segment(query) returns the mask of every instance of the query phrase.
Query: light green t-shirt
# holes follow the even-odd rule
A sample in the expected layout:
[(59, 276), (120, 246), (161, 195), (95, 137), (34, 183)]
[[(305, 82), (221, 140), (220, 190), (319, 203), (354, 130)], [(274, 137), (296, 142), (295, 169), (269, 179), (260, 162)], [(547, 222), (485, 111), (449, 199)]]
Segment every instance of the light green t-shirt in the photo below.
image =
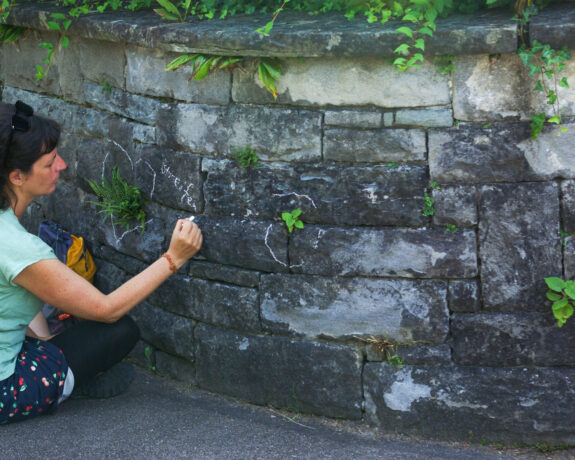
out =
[(22, 287), (13, 283), (13, 279), (24, 269), (30, 265), (42, 260), (56, 257), (52, 249), (38, 237), (28, 232), (19, 222), (11, 208), (0, 210), (0, 381), (12, 375), (15, 369), (15, 363), (25, 337), (26, 327), (43, 306), (44, 302)]

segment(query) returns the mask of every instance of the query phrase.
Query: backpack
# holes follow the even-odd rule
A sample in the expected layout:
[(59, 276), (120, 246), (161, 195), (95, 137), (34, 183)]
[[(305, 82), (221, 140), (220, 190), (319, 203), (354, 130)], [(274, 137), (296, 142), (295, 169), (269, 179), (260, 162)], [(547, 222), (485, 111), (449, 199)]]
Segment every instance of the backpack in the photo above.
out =
[[(93, 259), (86, 246), (83, 238), (75, 236), (66, 230), (60, 225), (51, 221), (45, 220), (40, 223), (38, 235), (42, 240), (52, 248), (58, 259), (80, 275), (92, 283), (97, 269)], [(65, 313), (51, 305), (45, 304), (42, 309), (47, 321), (51, 334), (57, 334), (77, 323), (78, 319), (67, 313)]]

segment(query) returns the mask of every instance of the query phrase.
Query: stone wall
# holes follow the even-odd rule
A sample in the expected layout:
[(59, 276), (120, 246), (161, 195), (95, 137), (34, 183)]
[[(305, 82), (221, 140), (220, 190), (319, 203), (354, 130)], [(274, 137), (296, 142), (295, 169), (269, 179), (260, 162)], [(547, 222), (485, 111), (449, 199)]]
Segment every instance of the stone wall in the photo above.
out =
[[(428, 45), (428, 60), (420, 69), (399, 75), (386, 60), (398, 39), (393, 29), (330, 17), (285, 16), (267, 40), (252, 32), (268, 18), (242, 18), (189, 25), (168, 25), (147, 14), (110, 14), (89, 16), (71, 27), (71, 47), (58, 54), (47, 78), (34, 81), (34, 65), (45, 56), (38, 43), (58, 39), (45, 25), (47, 11), (21, 5), (10, 20), (33, 29), (17, 43), (0, 48), (0, 78), (3, 102), (22, 100), (61, 123), (64, 130), (59, 151), (69, 165), (55, 194), (33, 205), (25, 220), (31, 229), (45, 216), (88, 238), (99, 267), (97, 285), (107, 293), (161, 255), (166, 248), (176, 218), (196, 215), (206, 243), (198, 255), (133, 312), (144, 338), (135, 356), (146, 364), (145, 346), (158, 371), (210, 390), (256, 403), (346, 419), (366, 419), (389, 432), (416, 433), (438, 438), (575, 443), (575, 320), (558, 329), (545, 298), (545, 276), (575, 277), (575, 237), (567, 234), (575, 231), (575, 89), (559, 89), (567, 132), (559, 136), (556, 127), (547, 127), (536, 141), (530, 139), (529, 116), (545, 106), (517, 55), (516, 25), (505, 12), (446, 21)], [(146, 232), (113, 227), (98, 214), (87, 179), (99, 179), (117, 164), (128, 181), (141, 187), (148, 200)], [(259, 83), (251, 61), (231, 72), (221, 71), (201, 81), (189, 81), (189, 68), (167, 73), (163, 69), (177, 51), (280, 57), (284, 68), (276, 101)], [(575, 49), (575, 8), (566, 5), (540, 14), (531, 25), (531, 39)], [(457, 72), (442, 74), (430, 61), (436, 53), (455, 53)], [(288, 234), (280, 213), (301, 208), (305, 228)], [(260, 167), (243, 169), (233, 156), (249, 145), (260, 157)], [(434, 200), (433, 215), (423, 216), (426, 193)], [(564, 72), (575, 88), (575, 59)], [(388, 363), (388, 352), (404, 359), (403, 367)], [(562, 18), (562, 34), (557, 34), (556, 17)]]

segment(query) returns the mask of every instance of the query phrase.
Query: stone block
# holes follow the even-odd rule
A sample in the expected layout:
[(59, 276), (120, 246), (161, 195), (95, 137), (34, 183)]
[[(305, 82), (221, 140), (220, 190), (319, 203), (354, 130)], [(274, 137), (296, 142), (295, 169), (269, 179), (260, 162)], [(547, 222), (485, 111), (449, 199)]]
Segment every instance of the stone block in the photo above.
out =
[(261, 86), (257, 72), (234, 71), (232, 94), (233, 100), (240, 103), (274, 103), (309, 106), (372, 106), (389, 108), (402, 107), (423, 107), (450, 104), (449, 78), (438, 72), (432, 64), (424, 63), (417, 72), (398, 73), (392, 65), (379, 58), (356, 56), (352, 59), (344, 58), (287, 59), (282, 61), (283, 68), (281, 77), (277, 83), (278, 96), (276, 100)]
[(561, 352), (575, 347), (575, 321), (568, 321), (562, 328), (558, 328), (548, 303), (546, 312), (504, 313), (453, 314), (451, 324), (453, 359), (458, 364), (500, 367), (521, 366), (573, 366), (575, 362), (574, 354)]
[(575, 279), (575, 236), (569, 236), (565, 238), (563, 250), (565, 277), (565, 279)]
[(182, 275), (174, 275), (162, 284), (149, 298), (150, 303), (167, 311), (207, 323), (243, 331), (257, 332), (261, 330), (259, 315), (258, 293), (256, 289), (235, 286), (187, 277)]
[(555, 49), (559, 49), (564, 46), (575, 50), (575, 11), (572, 6), (566, 3), (562, 5), (554, 5), (543, 9), (533, 16), (529, 24), (529, 36), (531, 41), (536, 40), (541, 43), (548, 44)]
[(561, 183), (561, 219), (562, 225), (561, 229), (565, 232), (575, 232), (575, 180), (566, 180)]
[[(71, 48), (77, 50), (81, 72), (84, 79), (101, 85), (106, 83), (120, 89), (125, 88), (125, 76), (126, 62), (125, 47), (122, 43), (90, 39), (83, 39), (76, 36), (71, 39)], [(94, 96), (93, 92), (85, 93), (86, 86), (84, 83), (84, 93), (86, 100), (92, 102), (91, 96)]]
[(201, 212), (203, 208), (203, 196), (202, 189), (203, 181), (201, 171), (201, 157), (187, 153), (172, 151), (156, 145), (137, 146), (134, 163), (135, 175), (137, 179), (136, 184), (149, 199), (172, 208), (185, 210), (195, 213)]
[(482, 264), (481, 270), (482, 293), (485, 310), (506, 312), (548, 310), (544, 302), (546, 289), (543, 277), (560, 276), (562, 272), (561, 255), (561, 246), (559, 234), (559, 189), (555, 182), (539, 183), (488, 185), (480, 187), (480, 206), (479, 241)]
[(425, 167), (418, 165), (402, 165), (395, 167), (377, 165), (367, 166), (279, 165), (265, 165), (247, 170), (235, 162), (203, 159), (202, 168), (206, 175), (204, 186), (207, 213), (213, 215), (234, 216), (253, 219), (279, 219), (282, 212), (299, 208), (303, 210), (301, 218), (304, 223), (348, 224), (352, 222), (361, 225), (425, 225), (426, 219), (421, 213), (424, 190), (428, 181)]
[(361, 355), (352, 348), (341, 345), (317, 342), (303, 342), (279, 337), (243, 335), (204, 325), (197, 325), (195, 338), (197, 346), (196, 361), (198, 386), (208, 390), (230, 395), (261, 405), (271, 405), (307, 413), (352, 419), (362, 419), (361, 370)]
[(99, 84), (85, 81), (83, 85), (83, 90), (86, 98), (92, 106), (97, 107), (98, 109), (113, 113), (145, 124), (152, 125), (156, 123), (159, 109), (161, 105), (160, 101), (151, 98), (129, 93), (113, 87), (107, 88)]
[(176, 380), (187, 383), (195, 384), (195, 367), (192, 361), (160, 351), (155, 352), (155, 364), (157, 371), (161, 374), (166, 375)]
[(249, 287), (259, 287), (260, 273), (256, 271), (240, 269), (233, 267), (226, 266), (214, 263), (211, 263), (199, 260), (195, 260), (188, 266), (188, 274), (195, 278), (205, 279), (215, 281), (219, 281), (230, 284)]
[(450, 311), (459, 312), (478, 312), (481, 308), (481, 302), (478, 282), (475, 280), (449, 280), (448, 297), (448, 303)]
[(425, 161), (426, 149), (426, 140), (425, 131), (417, 129), (392, 129), (370, 130), (356, 130), (341, 128), (337, 129), (324, 129), (324, 156), (326, 160), (357, 163), (376, 163), (404, 161)]
[(546, 126), (543, 131), (536, 140), (528, 139), (520, 141), (517, 146), (522, 152), (529, 165), (530, 169), (536, 174), (539, 179), (550, 180), (558, 178), (570, 179), (575, 178), (575, 159), (572, 152), (572, 146), (575, 142), (575, 122), (567, 122), (561, 125), (567, 129), (566, 133), (560, 134), (560, 128), (554, 125)]
[(94, 284), (103, 294), (109, 294), (126, 282), (130, 277), (127, 273), (113, 264), (105, 260), (99, 258), (95, 258), (95, 263), (97, 267), (96, 275), (94, 280)]
[(433, 223), (436, 225), (442, 225), (451, 224), (462, 227), (477, 225), (477, 200), (476, 196), (477, 192), (475, 185), (441, 185), (441, 188), (432, 190), (432, 197), (434, 200), (434, 208)]
[(140, 329), (142, 339), (150, 343), (156, 348), (181, 357), (193, 360), (194, 356), (194, 340), (193, 333), (195, 321), (154, 307), (145, 302), (130, 311), (130, 315), (136, 322)]
[[(39, 42), (58, 43), (58, 34), (54, 32), (37, 32), (23, 35), (19, 40), (10, 44), (0, 47), (0, 79), (6, 86), (25, 90), (58, 95), (62, 95), (60, 84), (60, 72), (57, 64), (62, 56), (55, 55), (56, 63), (43, 79), (36, 81), (35, 63), (41, 65), (45, 68), (46, 64), (41, 61), (47, 57), (47, 50), (39, 46)], [(5, 95), (2, 100), (9, 103), (14, 103), (18, 100)], [(37, 113), (41, 113), (39, 106), (33, 106), (37, 109)]]
[(381, 112), (369, 111), (363, 111), (345, 110), (337, 111), (327, 110), (324, 115), (324, 124), (327, 126), (337, 126), (351, 128), (380, 128), (382, 125), (382, 116)]
[(431, 108), (427, 109), (398, 110), (395, 115), (395, 125), (404, 125), (428, 127), (451, 127), (454, 123), (453, 111), (449, 108)]
[(212, 73), (202, 80), (190, 80), (191, 69), (185, 66), (175, 71), (165, 71), (164, 67), (179, 55), (148, 48), (128, 46), (126, 50), (126, 89), (132, 93), (161, 97), (190, 102), (224, 105), (229, 103), (230, 94), (231, 78), (227, 72), (220, 72)]
[(503, 54), (498, 57), (488, 56), (458, 56), (457, 63), (457, 70), (454, 74), (453, 99), (454, 116), (456, 120), (483, 122), (489, 121), (529, 119), (530, 115), (536, 112), (530, 97), (536, 82), (535, 77), (529, 77), (529, 69), (524, 66), (518, 54)]
[(210, 262), (233, 266), (248, 269), (270, 272), (284, 272), (288, 270), (287, 246), (288, 242), (287, 231), (284, 230), (284, 226), (277, 223), (261, 221), (252, 221), (228, 218), (211, 218), (203, 215), (197, 217), (196, 221), (202, 230), (203, 238), (203, 245), (200, 253), (201, 257)]
[(388, 351), (382, 349), (376, 345), (366, 345), (366, 351), (367, 361), (372, 362), (388, 362), (389, 357), (397, 356), (403, 361), (403, 365), (424, 365), (428, 366), (447, 365), (451, 364), (451, 349), (449, 345), (445, 344), (433, 346), (425, 345), (417, 345), (412, 344), (408, 345), (402, 345), (394, 347), (390, 347)]
[(457, 128), (429, 131), (429, 160), (430, 180), (442, 183), (471, 183), (518, 182), (540, 179), (538, 174), (533, 170), (523, 150), (517, 145), (530, 138), (530, 127), (526, 124), (499, 124), (486, 128), (480, 128), (476, 126), (460, 124)]
[(148, 265), (148, 264), (138, 259), (126, 255), (116, 251), (112, 248), (106, 245), (102, 245), (95, 248), (94, 253), (100, 258), (109, 262), (117, 267), (121, 267), (121, 270), (131, 275), (135, 275), (144, 270)]
[(321, 160), (321, 113), (304, 110), (270, 107), (233, 105), (226, 108), (206, 105), (178, 104), (164, 106), (159, 115), (159, 123), (158, 144), (177, 149), (183, 149), (214, 157), (232, 157), (247, 147), (252, 148), (261, 160), (268, 161), (312, 162)]
[(516, 441), (530, 443), (540, 441), (563, 444), (572, 443), (575, 438), (571, 428), (575, 422), (575, 415), (571, 409), (575, 403), (575, 395), (571, 388), (575, 377), (575, 369), (567, 368), (523, 367), (501, 368), (465, 366), (407, 366), (397, 368), (385, 363), (366, 363), (364, 373), (364, 389), (367, 419), (389, 433), (409, 434), (454, 440), (468, 439), (470, 435), (477, 439), (495, 442), (511, 442)]
[(261, 314), (265, 330), (274, 334), (289, 334), (314, 339), (324, 337), (339, 339), (349, 339), (357, 336), (362, 337), (376, 336), (398, 343), (417, 341), (440, 344), (445, 340), (449, 327), (449, 317), (446, 300), (447, 283), (433, 281), (350, 279), (339, 279), (293, 275), (263, 275), (260, 286)]
[(454, 234), (441, 229), (429, 228), (414, 229), (398, 228), (339, 228), (308, 225), (302, 230), (298, 230), (290, 239), (289, 255), (293, 272), (319, 275), (360, 276), (391, 276), (413, 278), (470, 278), (477, 275), (476, 232), (469, 230), (462, 230)]

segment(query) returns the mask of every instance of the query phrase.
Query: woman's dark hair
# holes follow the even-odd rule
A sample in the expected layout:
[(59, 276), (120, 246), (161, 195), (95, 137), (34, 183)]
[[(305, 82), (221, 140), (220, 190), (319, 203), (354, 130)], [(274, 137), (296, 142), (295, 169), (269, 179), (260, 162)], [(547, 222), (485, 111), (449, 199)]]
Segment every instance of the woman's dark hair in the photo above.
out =
[(57, 146), (60, 135), (60, 126), (53, 120), (34, 115), (31, 107), (18, 101), (17, 105), (0, 103), (0, 209), (6, 209), (10, 203), (11, 192), (8, 186), (8, 178), (10, 173), (15, 170), (20, 170), (25, 173), (29, 173), (33, 165), (41, 156), (50, 152)]

